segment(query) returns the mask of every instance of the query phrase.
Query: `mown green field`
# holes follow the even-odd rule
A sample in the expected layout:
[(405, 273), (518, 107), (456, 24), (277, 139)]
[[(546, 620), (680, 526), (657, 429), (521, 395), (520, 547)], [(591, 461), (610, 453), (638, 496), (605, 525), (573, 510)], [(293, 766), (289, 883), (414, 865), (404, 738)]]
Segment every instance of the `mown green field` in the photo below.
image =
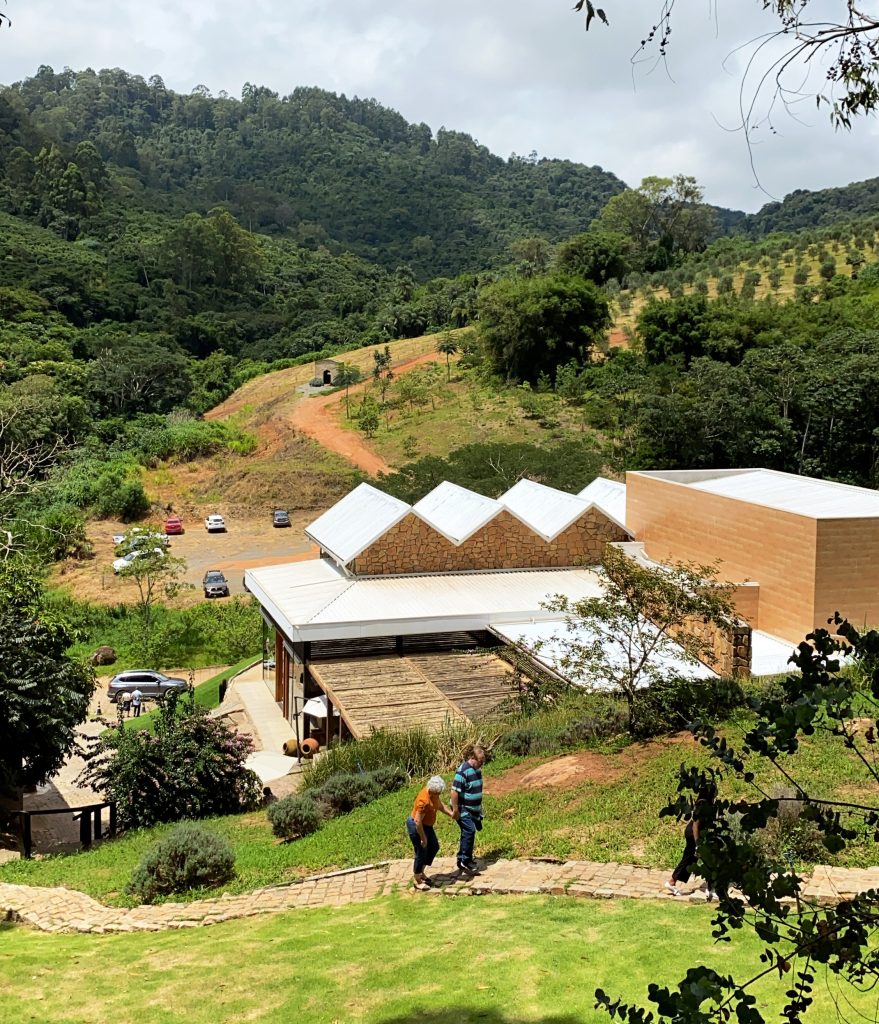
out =
[[(682, 904), (533, 897), (450, 898), (438, 896), (400, 895), (342, 909), (314, 909), (231, 922), (203, 929), (120, 936), (49, 935), (0, 924), (0, 1024), (179, 1024), (238, 1024), (242, 1021), (323, 1024), (587, 1024), (610, 1019), (593, 1008), (595, 987), (645, 1002), (649, 982), (677, 983), (689, 964), (703, 963), (744, 978), (758, 965), (759, 944), (750, 932), (737, 935), (733, 944), (712, 944), (709, 908)], [(810, 1024), (829, 1024), (837, 1019), (828, 984), (818, 971), (816, 1002), (808, 1017)], [(760, 1011), (767, 1015), (779, 1011), (786, 985), (773, 975), (756, 989)]]

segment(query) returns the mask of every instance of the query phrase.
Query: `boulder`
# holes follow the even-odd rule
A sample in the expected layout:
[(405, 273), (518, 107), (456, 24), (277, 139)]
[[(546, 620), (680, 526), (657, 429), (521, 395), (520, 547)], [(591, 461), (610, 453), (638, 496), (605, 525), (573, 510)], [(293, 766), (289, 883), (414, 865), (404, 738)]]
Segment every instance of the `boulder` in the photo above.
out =
[(111, 665), (118, 659), (115, 651), (111, 646), (104, 645), (97, 648), (91, 656), (90, 661), (92, 665), (97, 666)]

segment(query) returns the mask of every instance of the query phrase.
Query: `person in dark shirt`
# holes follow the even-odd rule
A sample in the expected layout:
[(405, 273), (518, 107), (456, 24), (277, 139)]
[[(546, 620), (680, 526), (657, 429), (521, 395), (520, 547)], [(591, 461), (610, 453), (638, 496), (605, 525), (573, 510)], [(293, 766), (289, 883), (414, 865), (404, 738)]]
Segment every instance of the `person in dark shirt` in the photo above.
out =
[(470, 875), (477, 873), (478, 866), (473, 856), (476, 831), (481, 831), (483, 818), (482, 803), (483, 783), (481, 769), (486, 759), (486, 752), (482, 746), (474, 745), (465, 751), (464, 760), (456, 771), (452, 785), (451, 798), (452, 813), (459, 826), (461, 834), (457, 860), (459, 872)]

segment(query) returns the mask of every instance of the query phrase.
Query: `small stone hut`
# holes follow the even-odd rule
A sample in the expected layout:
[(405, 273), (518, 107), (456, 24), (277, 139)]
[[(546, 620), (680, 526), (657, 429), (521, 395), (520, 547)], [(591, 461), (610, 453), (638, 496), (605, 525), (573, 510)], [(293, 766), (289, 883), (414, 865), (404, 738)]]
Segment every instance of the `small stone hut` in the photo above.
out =
[(314, 380), (320, 380), (322, 385), (331, 385), (335, 384), (340, 362), (332, 359), (322, 359), (314, 361)]

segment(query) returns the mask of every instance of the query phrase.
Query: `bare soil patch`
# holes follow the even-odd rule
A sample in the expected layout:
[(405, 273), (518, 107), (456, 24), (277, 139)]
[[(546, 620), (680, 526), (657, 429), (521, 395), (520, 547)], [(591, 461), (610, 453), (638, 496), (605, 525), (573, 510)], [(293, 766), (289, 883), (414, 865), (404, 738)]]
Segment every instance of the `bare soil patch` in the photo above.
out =
[(530, 758), (496, 778), (486, 779), (485, 790), (488, 795), (499, 797), (524, 790), (569, 790), (586, 783), (602, 785), (612, 783), (635, 772), (661, 748), (673, 745), (694, 744), (693, 736), (686, 731), (675, 735), (643, 743), (635, 743), (616, 753), (607, 754), (591, 751), (583, 751), (548, 759)]

